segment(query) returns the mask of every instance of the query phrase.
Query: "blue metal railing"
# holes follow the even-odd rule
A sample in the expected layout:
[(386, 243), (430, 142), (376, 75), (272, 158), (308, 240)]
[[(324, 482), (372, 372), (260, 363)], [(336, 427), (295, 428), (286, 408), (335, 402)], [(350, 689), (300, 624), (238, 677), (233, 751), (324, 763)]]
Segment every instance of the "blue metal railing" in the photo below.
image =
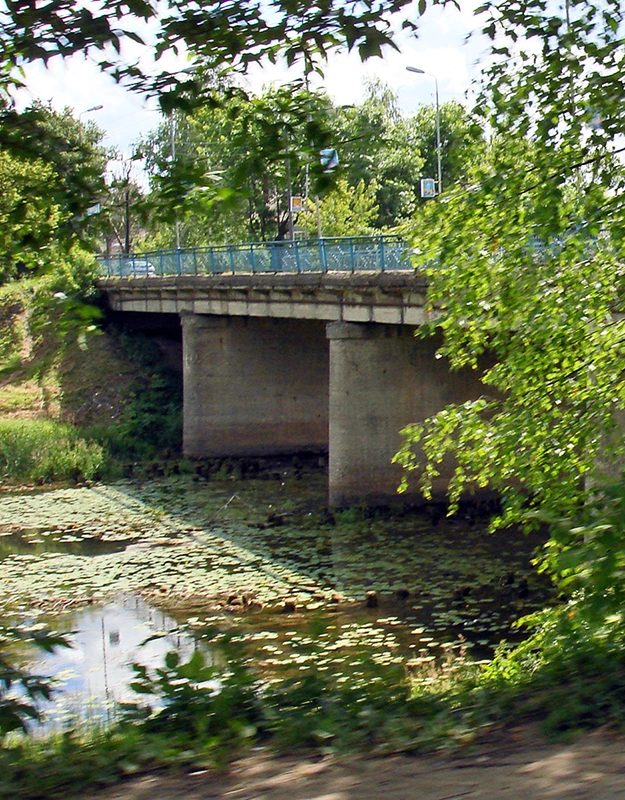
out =
[(144, 252), (130, 255), (120, 254), (99, 257), (102, 276), (117, 277), (143, 277), (169, 275), (299, 273), (322, 272), (365, 272), (412, 271), (409, 246), (401, 239), (388, 235), (372, 237), (348, 237), (226, 245)]

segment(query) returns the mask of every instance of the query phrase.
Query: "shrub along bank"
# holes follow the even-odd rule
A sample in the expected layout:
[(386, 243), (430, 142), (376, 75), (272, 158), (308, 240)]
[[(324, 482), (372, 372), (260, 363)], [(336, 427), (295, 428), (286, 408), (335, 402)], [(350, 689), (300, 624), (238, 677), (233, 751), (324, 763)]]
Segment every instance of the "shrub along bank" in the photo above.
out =
[(157, 344), (146, 336), (109, 330), (108, 337), (113, 339), (125, 361), (136, 370), (137, 378), (128, 388), (128, 395), (118, 416), (113, 422), (91, 425), (86, 431), (88, 435), (96, 438), (113, 458), (123, 461), (130, 459), (149, 459), (180, 454), (182, 445), (182, 378), (167, 365)]
[(156, 345), (149, 338), (109, 331), (105, 334), (98, 324), (102, 315), (97, 306), (83, 301), (88, 288), (69, 295), (57, 287), (68, 285), (56, 276), (12, 282), (0, 289), (0, 481), (11, 483), (81, 480), (119, 473), (120, 463), (178, 452), (181, 444), (181, 381), (164, 363)]

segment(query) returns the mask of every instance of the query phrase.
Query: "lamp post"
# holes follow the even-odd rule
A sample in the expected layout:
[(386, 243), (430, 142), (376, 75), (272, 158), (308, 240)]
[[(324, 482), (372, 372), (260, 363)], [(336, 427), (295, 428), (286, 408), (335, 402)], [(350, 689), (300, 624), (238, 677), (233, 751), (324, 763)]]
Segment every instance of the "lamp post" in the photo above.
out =
[(433, 74), (419, 68), (408, 66), (407, 65), (406, 70), (414, 73), (427, 75), (435, 79), (435, 107), (436, 129), (437, 168), (438, 174), (438, 194), (441, 194), (442, 190), (441, 146), (440, 135), (440, 113), (439, 100), (438, 81), (436, 75)]
[[(176, 122), (173, 111), (169, 118), (170, 126), (170, 149), (172, 169), (173, 171), (175, 169), (176, 155)], [(176, 215), (174, 222), (175, 245), (178, 261), (180, 258), (180, 223)]]
[(79, 122), (83, 115), (88, 113), (90, 112), (102, 110), (104, 106), (102, 104), (98, 104), (91, 107), (79, 113), (78, 116)]

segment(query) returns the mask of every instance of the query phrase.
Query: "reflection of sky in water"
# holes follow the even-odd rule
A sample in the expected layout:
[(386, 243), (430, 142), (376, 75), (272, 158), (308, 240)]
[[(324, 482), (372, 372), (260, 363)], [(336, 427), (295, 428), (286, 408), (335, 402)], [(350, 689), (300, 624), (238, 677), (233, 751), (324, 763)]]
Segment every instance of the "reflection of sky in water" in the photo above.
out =
[[(166, 653), (176, 648), (185, 660), (193, 651), (194, 645), (192, 640), (178, 631), (174, 620), (135, 597), (129, 596), (103, 607), (87, 609), (63, 621), (76, 633), (69, 637), (73, 648), (59, 648), (55, 653), (39, 655), (30, 665), (33, 672), (54, 677), (58, 686), (52, 701), (43, 705), (49, 723), (58, 724), (66, 720), (97, 720), (107, 716), (113, 703), (136, 701), (142, 698), (131, 690), (128, 684), (135, 676), (130, 666), (134, 661), (151, 668), (160, 666)], [(163, 637), (141, 644), (149, 637), (158, 633), (165, 633)]]

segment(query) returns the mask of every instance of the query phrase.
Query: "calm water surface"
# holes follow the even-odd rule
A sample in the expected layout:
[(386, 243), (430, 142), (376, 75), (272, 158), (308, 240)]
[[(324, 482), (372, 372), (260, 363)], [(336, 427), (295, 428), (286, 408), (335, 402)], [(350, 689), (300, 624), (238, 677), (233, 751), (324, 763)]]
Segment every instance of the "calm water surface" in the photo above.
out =
[[(128, 685), (132, 661), (157, 666), (167, 651), (177, 648), (190, 655), (196, 633), (209, 624), (234, 631), (253, 653), (256, 668), (269, 670), (292, 663), (305, 663), (312, 648), (320, 659), (324, 648), (334, 656), (357, 646), (370, 646), (380, 659), (413, 659), (440, 652), (441, 646), (462, 646), (483, 658), (500, 639), (520, 635), (510, 627), (517, 618), (551, 600), (549, 584), (535, 572), (530, 560), (542, 541), (513, 532), (487, 533), (488, 520), (471, 510), (450, 520), (435, 510), (394, 515), (357, 509), (331, 514), (325, 507), (325, 477), (313, 474), (297, 481), (286, 472), (275, 480), (198, 480), (192, 476), (0, 497), (0, 607), (4, 614), (43, 622), (63, 631), (72, 630), (72, 649), (41, 658), (33, 665), (39, 673), (55, 675), (62, 690), (50, 714), (59, 720), (68, 715), (103, 717), (112, 703), (133, 699)], [(141, 644), (156, 632), (163, 637)]]

